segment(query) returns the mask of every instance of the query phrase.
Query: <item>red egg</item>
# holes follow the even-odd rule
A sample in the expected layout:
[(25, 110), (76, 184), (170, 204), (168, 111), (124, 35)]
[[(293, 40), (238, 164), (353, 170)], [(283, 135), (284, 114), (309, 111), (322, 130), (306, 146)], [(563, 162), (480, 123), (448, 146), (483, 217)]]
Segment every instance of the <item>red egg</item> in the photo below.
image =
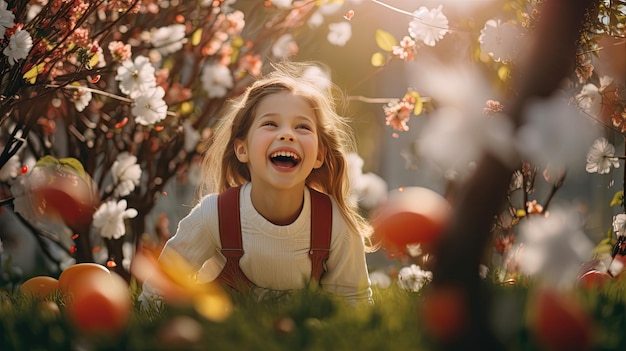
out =
[(55, 291), (57, 291), (59, 283), (57, 279), (47, 276), (36, 276), (27, 280), (20, 286), (20, 290), (23, 294), (37, 297), (43, 299), (47, 297)]
[(590, 270), (579, 276), (577, 281), (579, 286), (584, 287), (590, 289), (595, 289), (604, 285), (609, 280), (613, 278), (607, 273), (602, 271), (592, 269), (594, 270)]
[(92, 272), (82, 275), (72, 288), (71, 294), (66, 301), (66, 310), (69, 318), (81, 332), (89, 334), (112, 335), (118, 334), (123, 331), (128, 324), (132, 309), (132, 301), (128, 285), (124, 279), (115, 273), (104, 275)]
[(541, 346), (547, 350), (562, 351), (583, 351), (592, 349), (593, 330), (592, 319), (588, 312), (581, 307), (581, 306), (572, 296), (550, 290), (540, 290), (530, 297), (529, 314), (529, 329)]
[(408, 244), (421, 244), (423, 250), (427, 251), (431, 249), (433, 245), (445, 229), (449, 219), (451, 210), (449, 202), (444, 197), (432, 190), (421, 187), (407, 187), (390, 192), (388, 203), (373, 215), (372, 220), (375, 238), (381, 241), (383, 247), (390, 250), (405, 251)]
[(439, 340), (454, 340), (463, 334), (468, 327), (468, 308), (467, 301), (459, 289), (451, 287), (439, 287), (428, 292), (424, 297), (424, 301), (420, 308), (421, 316), (424, 320), (424, 326), (426, 331), (432, 336)]
[(39, 166), (34, 168), (28, 176), (31, 190), (33, 206), (40, 216), (54, 217), (59, 218), (72, 229), (76, 230), (88, 227), (91, 222), (99, 200), (96, 185), (86, 172), (82, 174), (72, 168), (55, 166)]

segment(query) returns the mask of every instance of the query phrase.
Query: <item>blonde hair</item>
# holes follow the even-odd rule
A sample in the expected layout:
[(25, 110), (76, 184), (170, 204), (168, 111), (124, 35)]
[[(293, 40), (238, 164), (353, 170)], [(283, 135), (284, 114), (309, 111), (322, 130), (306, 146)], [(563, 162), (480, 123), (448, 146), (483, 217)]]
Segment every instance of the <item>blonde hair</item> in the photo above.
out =
[(246, 164), (239, 162), (234, 151), (234, 140), (245, 139), (253, 121), (256, 107), (262, 99), (269, 95), (287, 91), (303, 98), (310, 103), (317, 115), (317, 129), (320, 145), (326, 150), (323, 165), (319, 168), (313, 170), (306, 180), (307, 186), (332, 196), (335, 200), (343, 216), (351, 229), (369, 239), (373, 230), (365, 218), (361, 216), (356, 205), (348, 195), (350, 186), (348, 177), (346, 155), (355, 149), (355, 143), (346, 118), (337, 114), (333, 92), (338, 91), (330, 81), (321, 86), (319, 78), (306, 76), (307, 69), (319, 67), (312, 63), (282, 62), (273, 66), (275, 70), (251, 84), (241, 96), (230, 101), (224, 116), (215, 128), (212, 142), (204, 154), (202, 170), (203, 174), (199, 196), (214, 193), (219, 193), (229, 188), (239, 186), (250, 180), (250, 174)]

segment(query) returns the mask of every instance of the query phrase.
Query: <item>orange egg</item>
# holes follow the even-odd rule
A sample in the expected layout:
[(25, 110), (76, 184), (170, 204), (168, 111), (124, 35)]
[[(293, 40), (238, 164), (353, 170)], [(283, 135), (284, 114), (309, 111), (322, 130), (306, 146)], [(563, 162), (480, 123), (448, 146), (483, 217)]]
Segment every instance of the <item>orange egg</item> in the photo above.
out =
[(406, 251), (406, 246), (410, 244), (421, 244), (425, 251), (429, 250), (444, 230), (450, 216), (450, 205), (444, 197), (432, 190), (421, 187), (407, 187), (390, 192), (388, 203), (374, 214), (372, 218), (375, 239), (381, 241), (383, 248), (401, 251)]
[(113, 335), (122, 332), (127, 325), (132, 311), (132, 301), (128, 284), (122, 277), (115, 273), (104, 275), (93, 272), (82, 275), (72, 288), (72, 292), (66, 302), (66, 310), (69, 318), (80, 331), (84, 333), (106, 335)]
[(59, 282), (58, 280), (52, 277), (46, 276), (36, 276), (27, 280), (20, 286), (20, 290), (23, 294), (37, 297), (43, 299), (47, 297), (52, 293), (57, 290), (58, 290)]
[(96, 274), (108, 276), (111, 274), (109, 270), (102, 265), (94, 263), (78, 263), (73, 265), (66, 268), (60, 275), (58, 280), (58, 284), (59, 290), (65, 294), (70, 294), (75, 284), (82, 280), (85, 275), (92, 275)]

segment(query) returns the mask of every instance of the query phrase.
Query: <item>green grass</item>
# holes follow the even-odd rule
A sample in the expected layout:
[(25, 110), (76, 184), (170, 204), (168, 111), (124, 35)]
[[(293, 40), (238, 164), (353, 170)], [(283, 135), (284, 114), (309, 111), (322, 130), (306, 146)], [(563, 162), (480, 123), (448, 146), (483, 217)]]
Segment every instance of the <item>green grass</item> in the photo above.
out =
[[(223, 322), (210, 321), (200, 316), (190, 307), (167, 307), (144, 310), (136, 305), (125, 331), (117, 335), (98, 336), (82, 334), (65, 316), (63, 300), (57, 295), (49, 299), (59, 306), (58, 314), (42, 307), (42, 302), (19, 294), (0, 293), (0, 350), (223, 350), (430, 350), (433, 346), (423, 332), (424, 327), (417, 311), (422, 301), (421, 294), (401, 290), (393, 285), (389, 289), (374, 289), (375, 304), (352, 306), (327, 295), (306, 291), (298, 292), (285, 299), (259, 302), (240, 296), (234, 298), (234, 312)], [(594, 319), (594, 350), (626, 350), (626, 296), (623, 282), (616, 282), (598, 291), (580, 290), (579, 297)], [(526, 307), (529, 288), (517, 286), (494, 286), (494, 330), (510, 350), (540, 350), (529, 332), (527, 324)]]

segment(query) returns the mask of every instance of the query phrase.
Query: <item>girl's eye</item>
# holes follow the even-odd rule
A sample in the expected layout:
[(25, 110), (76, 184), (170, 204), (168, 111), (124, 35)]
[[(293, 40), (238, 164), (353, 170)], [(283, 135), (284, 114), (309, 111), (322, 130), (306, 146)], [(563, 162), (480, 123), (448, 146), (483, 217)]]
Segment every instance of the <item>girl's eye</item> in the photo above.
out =
[(261, 125), (264, 126), (274, 126), (274, 127), (278, 125), (276, 123), (271, 121), (266, 121), (268, 122), (265, 122)]
[(299, 125), (295, 128), (299, 129), (312, 130), (312, 127), (308, 125), (304, 124), (300, 125)]

